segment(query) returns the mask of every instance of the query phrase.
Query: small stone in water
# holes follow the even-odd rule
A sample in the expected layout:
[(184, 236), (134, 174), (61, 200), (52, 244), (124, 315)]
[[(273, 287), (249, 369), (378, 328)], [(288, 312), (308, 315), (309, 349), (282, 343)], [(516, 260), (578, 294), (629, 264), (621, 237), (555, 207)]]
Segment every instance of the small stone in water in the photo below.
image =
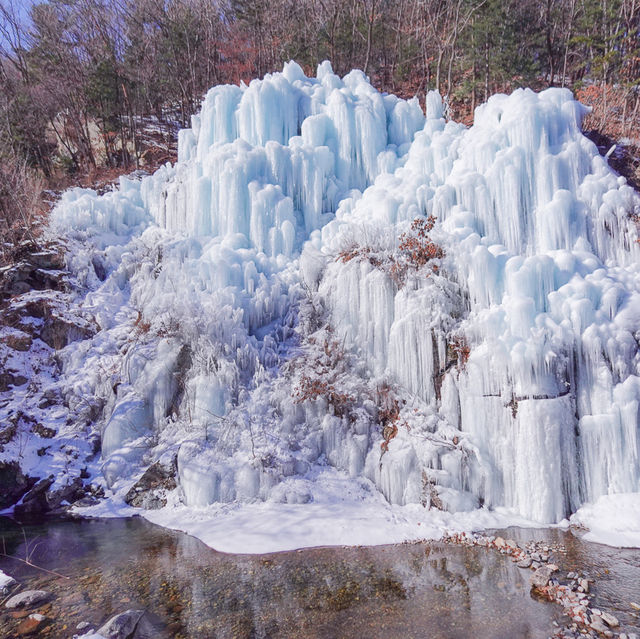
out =
[(40, 590), (27, 590), (11, 597), (4, 605), (8, 608), (19, 608), (35, 606), (49, 600), (51, 596), (48, 592)]
[(607, 625), (606, 627), (600, 618), (596, 616), (596, 617), (592, 618), (592, 620), (590, 626), (595, 630), (603, 633), (607, 631)]
[(532, 587), (537, 588), (542, 588), (546, 586), (549, 582), (551, 576), (553, 572), (557, 570), (557, 566), (550, 564), (543, 567), (539, 568), (532, 574), (530, 579)]
[(611, 614), (606, 612), (602, 612), (601, 617), (604, 622), (610, 627), (616, 627), (620, 624), (618, 620), (615, 616)]

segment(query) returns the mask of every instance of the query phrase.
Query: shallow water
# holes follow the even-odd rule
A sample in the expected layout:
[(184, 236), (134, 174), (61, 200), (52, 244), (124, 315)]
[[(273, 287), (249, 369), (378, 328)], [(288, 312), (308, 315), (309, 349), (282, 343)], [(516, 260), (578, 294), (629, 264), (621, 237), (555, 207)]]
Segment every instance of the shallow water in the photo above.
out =
[[(327, 638), (482, 638), (547, 637), (553, 632), (552, 621), (563, 621), (559, 607), (530, 597), (529, 572), (518, 569), (508, 558), (484, 548), (425, 543), (357, 548), (321, 548), (265, 555), (228, 555), (215, 552), (191, 536), (157, 527), (139, 518), (129, 519), (66, 521), (21, 527), (10, 520), (0, 518), (0, 536), (5, 538), (7, 553), (24, 558), (29, 551), (34, 564), (67, 575), (68, 580), (37, 570), (12, 559), (0, 557), (0, 568), (18, 579), (26, 587), (50, 590), (56, 598), (42, 610), (52, 621), (43, 637), (71, 637), (79, 621), (88, 621), (97, 627), (115, 613), (131, 608), (148, 609), (158, 637), (275, 638), (282, 637)], [(0, 611), (0, 636), (12, 636), (19, 621)]]
[(569, 532), (557, 529), (527, 529), (515, 527), (493, 533), (520, 542), (524, 542), (532, 540), (563, 545), (567, 552), (554, 557), (554, 562), (562, 567), (561, 576), (569, 572), (579, 572), (587, 577), (596, 580), (589, 590), (595, 595), (591, 606), (612, 612), (620, 621), (625, 630), (640, 632), (640, 614), (630, 603), (640, 604), (640, 549), (623, 549), (582, 541), (580, 537)]

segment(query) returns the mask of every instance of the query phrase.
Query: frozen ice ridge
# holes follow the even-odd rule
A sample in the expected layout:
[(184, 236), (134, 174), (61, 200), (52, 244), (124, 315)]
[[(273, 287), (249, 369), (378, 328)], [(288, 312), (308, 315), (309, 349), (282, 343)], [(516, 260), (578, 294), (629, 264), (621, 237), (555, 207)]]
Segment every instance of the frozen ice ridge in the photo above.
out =
[(428, 93), (426, 117), (418, 102), (378, 93), (359, 70), (339, 79), (326, 61), (311, 79), (295, 63), (248, 85), (211, 88), (190, 128), (180, 133), (178, 162), (138, 181), (123, 178), (118, 189), (102, 196), (77, 189), (65, 194), (53, 214), (52, 229), (70, 238), (69, 266), (86, 287), (82, 303), (102, 329), (93, 339), (68, 345), (60, 354), (69, 405), (89, 397), (98, 399), (97, 423), (102, 443), (101, 470), (107, 486), (116, 492), (153, 460), (177, 459), (178, 487), (173, 498), (191, 507), (234, 502), (303, 504), (383, 494), (387, 501), (455, 512), (504, 507), (532, 521), (556, 523), (602, 495), (640, 491), (639, 399), (640, 255), (637, 227), (640, 198), (580, 131), (585, 110), (565, 88), (497, 95), (476, 110), (473, 127), (445, 121), (439, 94)]

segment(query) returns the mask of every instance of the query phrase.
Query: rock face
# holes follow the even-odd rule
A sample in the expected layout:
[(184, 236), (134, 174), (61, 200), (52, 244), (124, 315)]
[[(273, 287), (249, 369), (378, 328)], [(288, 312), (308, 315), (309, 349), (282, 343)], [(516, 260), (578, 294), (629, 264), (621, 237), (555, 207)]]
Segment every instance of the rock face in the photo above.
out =
[(28, 246), (24, 246), (22, 260), (16, 263), (0, 269), (0, 299), (21, 294), (30, 290), (62, 290), (65, 285), (63, 274), (64, 262), (62, 255), (58, 252), (31, 252)]
[(175, 489), (177, 484), (175, 479), (177, 471), (175, 458), (169, 465), (163, 465), (159, 462), (156, 462), (149, 467), (138, 481), (129, 491), (125, 497), (125, 502), (132, 506), (150, 510), (158, 509), (163, 507), (167, 504), (166, 492)]
[(10, 609), (29, 608), (48, 602), (52, 597), (52, 595), (46, 591), (38, 590), (27, 590), (11, 597), (5, 604), (6, 607)]
[(14, 461), (4, 462), (0, 461), (0, 486), (3, 488), (0, 492), (0, 509), (7, 508), (15, 503), (34, 485), (37, 479), (24, 475), (18, 463)]

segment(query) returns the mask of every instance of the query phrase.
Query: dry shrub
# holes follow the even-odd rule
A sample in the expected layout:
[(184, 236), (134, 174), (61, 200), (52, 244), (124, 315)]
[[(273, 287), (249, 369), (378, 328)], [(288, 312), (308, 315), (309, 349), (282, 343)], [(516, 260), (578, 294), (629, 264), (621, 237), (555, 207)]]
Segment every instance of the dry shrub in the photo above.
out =
[(341, 417), (345, 416), (356, 399), (351, 395), (337, 390), (334, 384), (324, 379), (317, 378), (312, 378), (307, 375), (303, 375), (294, 390), (295, 403), (302, 403), (308, 401), (314, 401), (322, 398), (333, 407), (334, 416)]
[(151, 326), (150, 322), (145, 321), (141, 311), (137, 311), (137, 316), (134, 322), (134, 329), (136, 333), (140, 335), (147, 334), (150, 330)]
[[(401, 409), (401, 405), (390, 386), (385, 383), (377, 389), (378, 420), (382, 427), (383, 442), (381, 444), (382, 455), (387, 452), (390, 441), (397, 436), (399, 427), (399, 421)], [(408, 424), (403, 421), (403, 425), (408, 428)]]
[[(438, 273), (439, 269), (438, 260), (444, 258), (445, 254), (443, 248), (432, 240), (429, 235), (435, 224), (435, 217), (430, 216), (426, 218), (417, 218), (412, 222), (410, 230), (400, 235), (398, 247), (394, 253), (378, 250), (370, 246), (353, 243), (341, 250), (336, 259), (344, 263), (354, 260), (366, 260), (375, 268), (384, 271), (396, 284), (400, 289), (404, 286), (409, 271), (417, 271), (429, 265), (430, 272)], [(427, 272), (426, 277), (431, 273)]]
[[(436, 220), (434, 216), (430, 216), (426, 218), (417, 218), (412, 222), (410, 232), (400, 235), (399, 250), (404, 257), (408, 265), (416, 269), (426, 265), (434, 260), (442, 259), (445, 254), (442, 248), (431, 240), (428, 233), (433, 229)], [(438, 264), (431, 264), (431, 267), (436, 273), (438, 269)]]
[(458, 370), (464, 370), (468, 361), (470, 354), (470, 347), (466, 339), (461, 336), (455, 336), (449, 343), (449, 347), (453, 356), (457, 361)]
[(44, 181), (42, 177), (28, 166), (26, 162), (12, 157), (0, 158), (0, 264), (11, 262), (17, 254), (19, 247), (23, 242), (28, 241), (37, 248), (38, 223), (43, 211), (42, 193)]
[(291, 361), (291, 367), (297, 367), (304, 365), (308, 372), (301, 375), (293, 390), (294, 401), (299, 404), (308, 401), (323, 399), (333, 408), (333, 414), (339, 417), (349, 416), (356, 401), (356, 397), (340, 390), (341, 376), (347, 364), (348, 358), (341, 344), (331, 337), (332, 331), (331, 326), (325, 326), (326, 333), (320, 337), (310, 336), (305, 338), (306, 354), (303, 359), (297, 358)]

